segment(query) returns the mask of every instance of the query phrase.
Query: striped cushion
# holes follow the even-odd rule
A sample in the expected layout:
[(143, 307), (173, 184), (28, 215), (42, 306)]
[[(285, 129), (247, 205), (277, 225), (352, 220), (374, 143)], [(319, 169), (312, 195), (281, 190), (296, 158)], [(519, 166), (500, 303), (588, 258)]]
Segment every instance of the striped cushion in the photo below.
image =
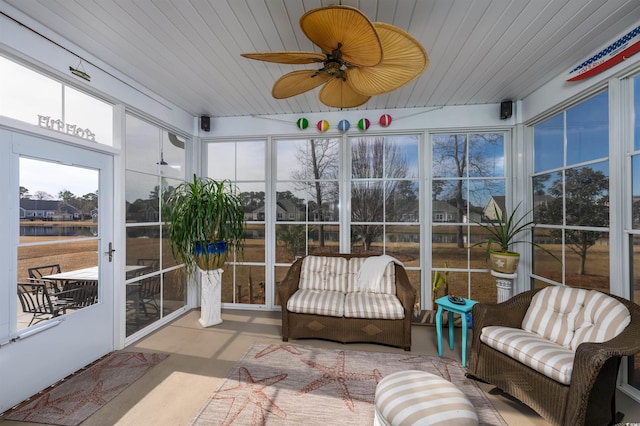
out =
[(552, 379), (566, 385), (570, 383), (573, 367), (575, 352), (548, 340), (536, 334), (520, 329), (498, 326), (487, 326), (482, 329), (480, 340), (489, 346), (511, 357)]
[(624, 305), (615, 299), (605, 294), (595, 290), (590, 290), (586, 298), (584, 307), (576, 318), (576, 327), (573, 338), (570, 344), (571, 349), (575, 350), (581, 342), (603, 342), (611, 339), (621, 333), (631, 321), (630, 313)]
[(323, 291), (304, 289), (298, 289), (289, 299), (287, 303), (287, 311), (305, 314), (312, 314), (339, 317), (344, 316), (344, 293), (333, 291)]
[(463, 392), (450, 382), (436, 375), (416, 370), (410, 370), (393, 373), (381, 379), (376, 388), (374, 403), (374, 425), (406, 426), (411, 425), (454, 425), (459, 426), (478, 425), (478, 418), (473, 406)]
[(344, 311), (344, 316), (347, 317), (377, 319), (404, 319), (404, 309), (400, 301), (395, 295), (357, 292), (359, 293), (347, 293), (345, 298)]
[(588, 290), (557, 286), (550, 286), (535, 294), (527, 311), (522, 323), (522, 329), (537, 334), (542, 337), (565, 347), (569, 348), (574, 335), (575, 321), (582, 309)]
[(313, 290), (325, 290), (346, 292), (347, 286), (347, 273), (348, 263), (346, 259), (341, 257), (321, 256), (308, 256), (303, 259), (302, 264), (299, 283), (299, 288)]
[[(349, 259), (347, 290), (346, 293), (353, 293), (358, 291), (357, 278), (359, 271), (366, 259), (366, 257), (356, 257)], [(396, 294), (395, 275), (395, 264), (391, 263), (385, 268), (383, 279), (381, 285), (380, 293), (395, 295)]]

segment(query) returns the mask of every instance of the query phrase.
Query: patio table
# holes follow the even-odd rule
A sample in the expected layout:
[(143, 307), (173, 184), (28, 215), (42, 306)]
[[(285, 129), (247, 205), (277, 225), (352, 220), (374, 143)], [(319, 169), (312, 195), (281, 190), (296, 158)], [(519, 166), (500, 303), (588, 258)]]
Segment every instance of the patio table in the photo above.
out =
[[(43, 276), (44, 279), (67, 281), (73, 280), (74, 281), (98, 281), (99, 270), (98, 266), (75, 270), (67, 271)], [(127, 279), (131, 278), (142, 271), (149, 268), (149, 266), (143, 265), (126, 265), (126, 269)]]

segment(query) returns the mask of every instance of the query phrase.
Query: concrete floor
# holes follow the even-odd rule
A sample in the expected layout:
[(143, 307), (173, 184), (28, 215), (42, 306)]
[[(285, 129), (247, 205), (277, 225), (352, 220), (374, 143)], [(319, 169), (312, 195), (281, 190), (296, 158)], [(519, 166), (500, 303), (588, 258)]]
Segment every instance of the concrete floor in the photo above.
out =
[[(199, 311), (194, 310), (127, 348), (127, 350), (156, 351), (170, 353), (169, 357), (138, 380), (84, 422), (82, 426), (133, 425), (176, 426), (189, 424), (243, 353), (254, 343), (281, 343), (280, 324), (280, 312), (227, 310), (223, 312), (223, 323), (209, 328), (202, 328), (198, 322)], [(524, 405), (501, 394), (494, 394), (492, 386), (481, 383), (481, 387), (509, 425), (526, 426), (550, 425)], [(415, 324), (412, 331), (412, 353), (437, 355), (435, 327)], [(290, 343), (323, 347), (381, 352), (404, 353), (402, 349), (370, 344), (343, 344), (317, 340), (291, 340)], [(625, 413), (624, 422), (640, 422), (640, 405), (619, 392), (617, 409)], [(460, 360), (460, 337), (458, 333), (455, 350), (451, 351), (445, 341), (443, 356)], [(25, 426), (31, 423), (4, 421), (0, 419), (0, 426)]]

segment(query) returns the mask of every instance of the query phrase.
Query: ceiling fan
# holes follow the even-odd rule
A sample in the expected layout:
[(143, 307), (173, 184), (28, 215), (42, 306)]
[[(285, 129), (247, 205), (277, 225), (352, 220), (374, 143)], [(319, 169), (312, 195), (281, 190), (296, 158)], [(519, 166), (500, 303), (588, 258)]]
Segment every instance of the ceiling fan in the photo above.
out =
[(427, 52), (415, 38), (405, 31), (397, 27), (386, 23), (372, 22), (359, 10), (350, 6), (334, 5), (311, 10), (300, 17), (300, 25), (303, 32), (322, 52), (286, 52), (243, 53), (243, 57), (264, 61), (287, 64), (321, 64), (321, 68), (300, 70), (285, 74), (276, 81), (272, 90), (273, 98), (282, 99), (298, 95), (324, 84), (319, 93), (319, 100), (328, 107), (345, 108), (353, 108), (366, 103), (371, 97), (393, 91), (415, 79), (427, 68), (429, 61)]

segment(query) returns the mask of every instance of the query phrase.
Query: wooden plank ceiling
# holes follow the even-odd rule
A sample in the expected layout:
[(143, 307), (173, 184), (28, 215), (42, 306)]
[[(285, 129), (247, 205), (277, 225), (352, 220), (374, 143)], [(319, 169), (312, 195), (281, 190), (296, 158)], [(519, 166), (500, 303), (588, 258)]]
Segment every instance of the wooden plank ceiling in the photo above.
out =
[[(0, 5), (2, 12), (28, 25), (32, 19), (47, 27), (46, 35), (73, 51), (77, 46), (163, 97), (194, 115), (229, 116), (317, 112), (333, 110), (317, 100), (318, 89), (284, 100), (272, 99), (271, 86), (282, 74), (304, 67), (261, 62), (242, 58), (239, 53), (282, 51), (319, 51), (300, 30), (299, 17), (307, 11), (338, 2), (331, 0), (5, 0)], [(418, 79), (391, 93), (375, 97), (358, 109), (383, 109), (495, 103), (508, 99), (522, 99), (551, 79), (563, 73), (640, 22), (640, 0), (342, 0), (342, 4), (357, 7), (373, 21), (390, 23), (406, 30), (422, 43), (430, 57), (430, 66)], [(62, 38), (73, 41), (74, 46), (64, 42)]]

